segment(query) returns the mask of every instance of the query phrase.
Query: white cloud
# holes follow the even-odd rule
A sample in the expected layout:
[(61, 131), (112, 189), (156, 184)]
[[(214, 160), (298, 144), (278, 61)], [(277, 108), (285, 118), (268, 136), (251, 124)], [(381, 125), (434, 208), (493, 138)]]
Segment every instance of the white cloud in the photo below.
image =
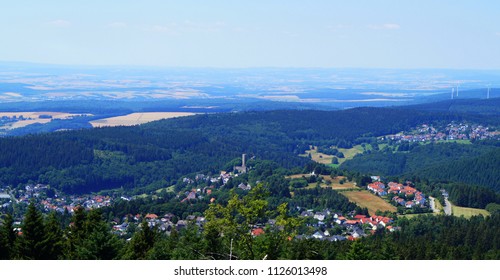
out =
[(401, 28), (402, 27), (398, 24), (392, 23), (386, 23), (384, 24), (375, 25), (375, 24), (368, 25), (368, 28), (376, 30), (396, 30)]
[(500, 32), (496, 32), (496, 36), (499, 36), (500, 38)]
[(71, 22), (70, 22), (66, 20), (61, 19), (57, 19), (57, 20), (50, 21), (49, 24), (56, 27), (67, 27), (71, 26)]

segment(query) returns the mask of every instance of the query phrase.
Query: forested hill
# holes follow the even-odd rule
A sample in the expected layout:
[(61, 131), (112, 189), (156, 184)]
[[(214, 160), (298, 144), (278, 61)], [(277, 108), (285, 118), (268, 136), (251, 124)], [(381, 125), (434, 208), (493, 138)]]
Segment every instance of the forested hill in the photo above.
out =
[[(437, 102), (414, 105), (400, 107), (398, 108), (405, 109), (416, 110), (420, 111), (439, 112), (457, 113), (464, 114), (464, 113), (472, 115), (493, 115), (500, 116), (500, 98), (492, 98), (490, 99), (453, 99), (441, 101)], [(495, 119), (491, 119), (492, 121), (496, 121), (496, 125), (500, 122), (499, 117)]]
[(160, 188), (173, 183), (180, 177), (190, 173), (204, 171), (217, 172), (229, 162), (244, 153), (262, 159), (272, 160), (285, 167), (303, 166), (308, 159), (296, 156), (311, 145), (334, 145), (347, 147), (361, 141), (366, 137), (382, 135), (398, 132), (424, 122), (462, 120), (465, 116), (455, 114), (429, 113), (407, 110), (380, 108), (358, 108), (342, 111), (279, 111), (207, 114), (155, 122), (139, 126), (92, 129), (0, 139), (0, 183), (15, 185), (31, 181), (49, 184), (70, 193), (86, 192), (119, 187), (129, 188), (142, 187)]

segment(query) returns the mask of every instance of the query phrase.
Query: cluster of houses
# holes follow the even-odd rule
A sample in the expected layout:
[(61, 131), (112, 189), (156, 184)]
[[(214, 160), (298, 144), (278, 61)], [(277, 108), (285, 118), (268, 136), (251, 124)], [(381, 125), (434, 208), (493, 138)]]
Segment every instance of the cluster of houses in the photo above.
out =
[(424, 194), (415, 188), (411, 186), (411, 182), (408, 182), (404, 185), (400, 183), (390, 182), (386, 185), (379, 181), (378, 181), (368, 184), (367, 189), (380, 196), (386, 196), (391, 194), (394, 195), (391, 200), (398, 205), (403, 206), (407, 208), (412, 208), (416, 206), (426, 207), (426, 199)]
[[(42, 206), (42, 209), (47, 212), (52, 211), (63, 213), (67, 210), (68, 212), (72, 213), (77, 206), (81, 206), (87, 209), (99, 208), (112, 205), (113, 198), (109, 196), (97, 195), (76, 195), (60, 196), (57, 190), (55, 190), (47, 185), (41, 184), (26, 184), (24, 189), (17, 192), (16, 199), (16, 203), (28, 204), (32, 201)], [(48, 195), (48, 192), (53, 192), (52, 195)]]
[(144, 218), (150, 228), (155, 228), (159, 231), (164, 233), (169, 234), (174, 230), (180, 231), (185, 228), (190, 224), (198, 226), (201, 230), (206, 221), (204, 216), (199, 216), (189, 215), (184, 219), (178, 219), (174, 214), (168, 213), (161, 216), (153, 213), (149, 213), (144, 216), (140, 214), (132, 215), (128, 215), (122, 218), (123, 223), (113, 222), (112, 230), (116, 234), (122, 236), (127, 234), (130, 225), (134, 224), (138, 227), (142, 226), (140, 225)]
[[(188, 185), (198, 185), (201, 181), (205, 186), (207, 182), (210, 186), (192, 188), (191, 190), (185, 191), (179, 194), (178, 196), (181, 200), (181, 202), (188, 202), (189, 200), (202, 199), (206, 195), (212, 194), (212, 191), (217, 188), (216, 186), (223, 187), (231, 178), (238, 177), (238, 174), (221, 171), (219, 175), (211, 177), (207, 175), (201, 174), (197, 174), (193, 179), (186, 177), (182, 178), (182, 182)], [(252, 186), (247, 183), (241, 183), (236, 187), (242, 190), (247, 191), (251, 190)]]
[(453, 122), (448, 124), (442, 129), (437, 129), (431, 125), (424, 124), (418, 127), (414, 130), (410, 132), (401, 133), (386, 136), (383, 138), (401, 142), (428, 142), (444, 140), (470, 140), (475, 139), (480, 140), (492, 138), (498, 138), (500, 135), (500, 131), (492, 131), (487, 127), (481, 125), (461, 123), (457, 124)]
[(392, 218), (383, 216), (378, 216), (354, 215), (354, 213), (345, 216), (340, 213), (334, 213), (327, 210), (316, 212), (311, 210), (301, 211), (300, 217), (311, 218), (315, 221), (306, 225), (314, 228), (315, 232), (310, 235), (300, 235), (295, 238), (302, 239), (306, 239), (313, 238), (321, 240), (335, 241), (352, 240), (372, 234), (378, 229), (384, 228), (391, 232), (400, 229), (391, 225), (394, 222)]

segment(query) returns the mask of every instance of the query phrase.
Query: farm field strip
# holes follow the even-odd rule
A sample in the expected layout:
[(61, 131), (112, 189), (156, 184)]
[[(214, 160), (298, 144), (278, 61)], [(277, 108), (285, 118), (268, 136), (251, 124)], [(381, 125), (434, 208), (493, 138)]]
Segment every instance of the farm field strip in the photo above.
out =
[(179, 117), (195, 115), (195, 113), (185, 112), (145, 112), (143, 113), (134, 113), (126, 115), (102, 119), (94, 120), (90, 122), (93, 127), (118, 126), (130, 126), (142, 124), (158, 120)]
[[(44, 124), (49, 122), (54, 119), (66, 119), (71, 118), (75, 116), (79, 116), (83, 114), (75, 114), (63, 112), (0, 112), (0, 118), (4, 117), (11, 118), (15, 116), (18, 118), (22, 117), (25, 119), (18, 119), (15, 121), (1, 127), (0, 129), (15, 129), (27, 126), (36, 123)], [(51, 116), (51, 118), (41, 118), (41, 116)], [(89, 114), (84, 114), (83, 115), (91, 115)]]

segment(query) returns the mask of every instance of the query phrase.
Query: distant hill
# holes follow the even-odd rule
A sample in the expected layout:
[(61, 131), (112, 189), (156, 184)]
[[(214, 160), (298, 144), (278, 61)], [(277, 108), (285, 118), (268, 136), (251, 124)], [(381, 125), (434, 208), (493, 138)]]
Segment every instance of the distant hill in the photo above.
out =
[(442, 101), (426, 103), (422, 104), (415, 105), (403, 106), (397, 108), (404, 108), (414, 110), (434, 112), (461, 113), (471, 114), (492, 115), (500, 115), (500, 98), (491, 98), (489, 99), (451, 99)]

